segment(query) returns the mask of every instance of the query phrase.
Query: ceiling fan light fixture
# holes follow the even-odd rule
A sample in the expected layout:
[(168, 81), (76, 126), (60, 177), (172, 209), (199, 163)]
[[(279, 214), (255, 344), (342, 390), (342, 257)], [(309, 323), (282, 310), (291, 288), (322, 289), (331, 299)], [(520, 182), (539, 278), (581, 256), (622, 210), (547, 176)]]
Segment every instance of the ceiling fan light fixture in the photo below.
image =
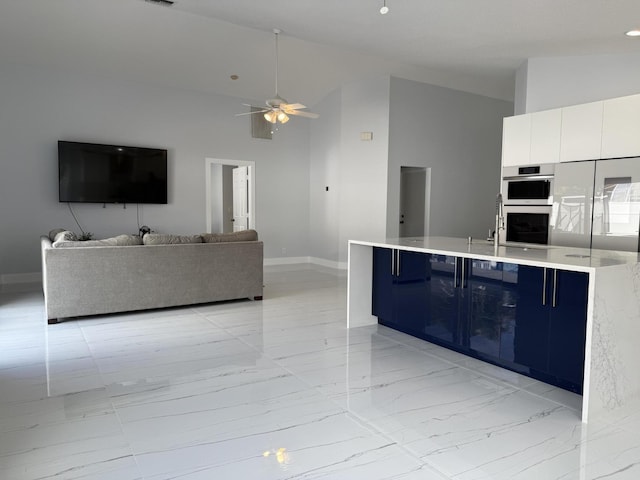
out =
[(384, 15), (388, 13), (389, 12), (389, 8), (386, 5), (386, 0), (383, 0), (383, 5), (380, 9), (380, 14)]
[(269, 121), (271, 123), (276, 123), (277, 119), (277, 115), (276, 112), (272, 111), (269, 111), (264, 114), (264, 116), (265, 120)]
[(289, 117), (285, 112), (281, 111), (277, 114), (276, 119), (282, 124), (284, 124), (288, 122), (289, 121)]

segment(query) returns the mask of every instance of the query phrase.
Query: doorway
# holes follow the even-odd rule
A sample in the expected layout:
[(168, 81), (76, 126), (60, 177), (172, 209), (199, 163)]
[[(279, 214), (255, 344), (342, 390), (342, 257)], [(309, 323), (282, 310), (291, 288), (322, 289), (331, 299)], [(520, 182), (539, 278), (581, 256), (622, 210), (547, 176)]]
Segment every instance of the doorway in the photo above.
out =
[(414, 167), (402, 166), (400, 174), (400, 196), (399, 227), (399, 237), (429, 236), (430, 201), (431, 169), (423, 167)]
[(205, 163), (206, 197), (206, 231), (210, 233), (227, 233), (247, 229), (255, 229), (255, 162), (234, 160), (206, 158)]

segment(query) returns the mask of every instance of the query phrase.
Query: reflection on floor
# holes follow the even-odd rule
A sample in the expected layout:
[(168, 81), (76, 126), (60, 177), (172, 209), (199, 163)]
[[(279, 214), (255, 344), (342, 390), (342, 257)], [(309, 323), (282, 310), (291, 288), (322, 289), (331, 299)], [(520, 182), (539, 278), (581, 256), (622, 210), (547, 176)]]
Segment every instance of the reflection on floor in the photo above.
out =
[(264, 301), (243, 301), (73, 320), (46, 327), (41, 294), (37, 288), (4, 288), (0, 294), (0, 478), (8, 480), (39, 479), (319, 479), (640, 479), (640, 412), (583, 425), (579, 418), (580, 397), (525, 377), (496, 368), (382, 327), (345, 328), (346, 281), (344, 273), (307, 265), (266, 268)]

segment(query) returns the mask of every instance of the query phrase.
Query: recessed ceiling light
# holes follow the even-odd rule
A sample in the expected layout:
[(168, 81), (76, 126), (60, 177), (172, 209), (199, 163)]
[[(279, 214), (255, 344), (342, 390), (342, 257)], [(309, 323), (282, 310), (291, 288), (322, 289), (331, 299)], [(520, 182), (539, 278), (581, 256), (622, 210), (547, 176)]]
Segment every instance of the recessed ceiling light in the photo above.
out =
[(628, 31), (625, 34), (630, 37), (640, 37), (640, 29), (636, 29)]
[(230, 79), (234, 80), (238, 80), (239, 78), (239, 76), (235, 74), (232, 74), (230, 77)]

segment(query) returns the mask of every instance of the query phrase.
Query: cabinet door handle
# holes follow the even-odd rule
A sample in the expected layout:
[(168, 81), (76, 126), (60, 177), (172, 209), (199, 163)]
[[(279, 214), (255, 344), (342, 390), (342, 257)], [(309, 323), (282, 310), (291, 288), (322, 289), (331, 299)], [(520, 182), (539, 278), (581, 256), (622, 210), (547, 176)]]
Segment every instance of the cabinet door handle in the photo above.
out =
[(543, 279), (542, 298), (542, 305), (546, 307), (546, 295), (547, 273), (547, 269), (548, 268), (544, 267), (543, 272)]
[(400, 276), (401, 265), (400, 264), (400, 250), (395, 251), (397, 252), (396, 271), (396, 276)]
[(465, 288), (464, 284), (465, 276), (465, 258), (461, 258), (461, 288)]
[(553, 269), (553, 284), (552, 303), (552, 307), (555, 308), (557, 303), (556, 299), (557, 283), (557, 269)]
[(458, 285), (457, 278), (458, 280), (458, 258), (456, 257), (454, 257), (454, 287), (455, 289)]
[(394, 276), (396, 275), (395, 270), (395, 249), (392, 249), (391, 264), (391, 270), (392, 276)]

